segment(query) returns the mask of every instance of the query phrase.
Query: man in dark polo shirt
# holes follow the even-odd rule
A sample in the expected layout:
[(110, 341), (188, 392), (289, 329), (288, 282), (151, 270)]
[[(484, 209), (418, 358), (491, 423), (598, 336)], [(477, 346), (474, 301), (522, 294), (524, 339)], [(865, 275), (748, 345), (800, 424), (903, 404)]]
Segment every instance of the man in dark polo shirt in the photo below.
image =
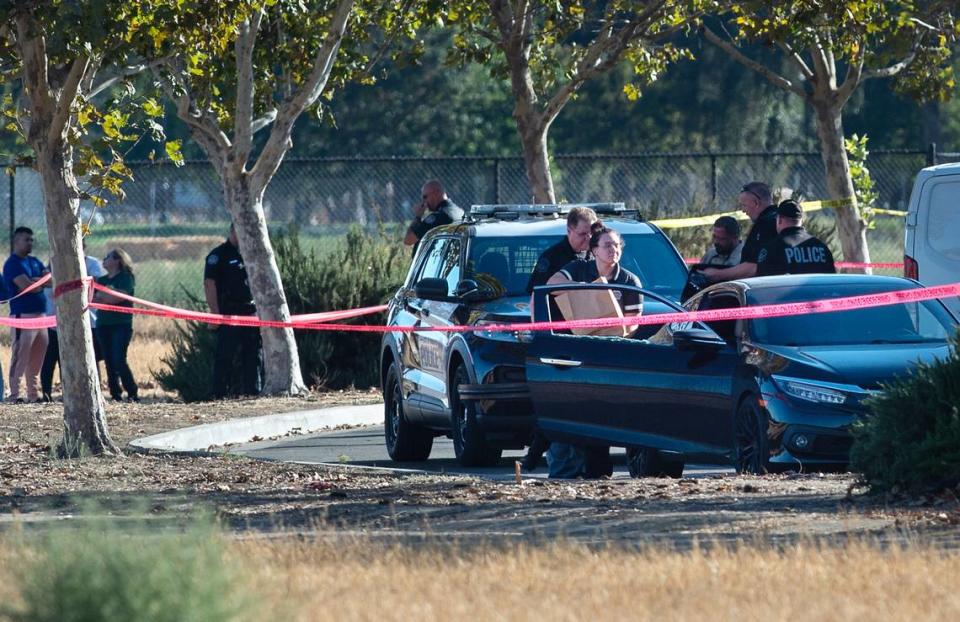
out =
[(567, 223), (566, 234), (564, 238), (544, 251), (539, 257), (526, 287), (527, 292), (532, 294), (534, 287), (545, 285), (550, 278), (562, 268), (574, 260), (584, 258), (588, 250), (591, 236), (591, 226), (598, 220), (595, 211), (587, 207), (572, 207), (567, 215)]
[[(211, 312), (215, 314), (249, 316), (257, 314), (250, 288), (243, 260), (239, 252), (235, 227), (231, 225), (228, 239), (209, 253), (206, 259), (204, 274), (204, 289), (206, 301)], [(256, 395), (260, 393), (262, 380), (262, 348), (259, 328), (252, 327), (220, 325), (217, 331), (216, 351), (213, 374), (214, 396), (222, 399), (227, 394), (235, 357), (239, 354), (241, 367), (242, 391), (244, 395)]]
[(441, 182), (437, 180), (430, 180), (423, 185), (421, 193), (421, 201), (414, 210), (415, 216), (409, 227), (403, 240), (405, 245), (413, 247), (413, 254), (415, 255), (420, 239), (431, 229), (438, 226), (459, 222), (464, 219), (464, 211), (449, 199)]
[(762, 182), (753, 181), (743, 186), (738, 196), (738, 206), (750, 218), (753, 223), (744, 243), (739, 264), (728, 268), (704, 268), (702, 271), (710, 283), (746, 278), (756, 276), (758, 257), (761, 250), (777, 236), (776, 225), (776, 205), (772, 205), (772, 194), (768, 185)]
[(757, 276), (764, 276), (790, 274), (835, 273), (836, 269), (831, 251), (823, 242), (808, 232), (803, 226), (803, 214), (801, 206), (794, 200), (784, 200), (777, 208), (777, 224), (778, 236), (760, 251), (757, 262)]

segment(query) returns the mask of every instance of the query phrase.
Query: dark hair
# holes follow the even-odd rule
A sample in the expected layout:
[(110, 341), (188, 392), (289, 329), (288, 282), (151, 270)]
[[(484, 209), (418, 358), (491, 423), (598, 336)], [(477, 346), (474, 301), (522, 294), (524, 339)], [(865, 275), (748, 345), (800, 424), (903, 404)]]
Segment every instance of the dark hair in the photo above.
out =
[(13, 235), (16, 236), (20, 234), (24, 234), (33, 235), (34, 233), (32, 229), (28, 227), (24, 226), (20, 226), (14, 230)]
[(739, 237), (741, 232), (740, 225), (736, 219), (730, 216), (721, 216), (714, 222), (713, 226), (717, 228), (723, 228), (730, 236)]
[(762, 203), (768, 205), (772, 203), (772, 194), (768, 185), (762, 182), (757, 181), (753, 181), (742, 186), (741, 191), (752, 195), (758, 199)]
[(579, 206), (570, 209), (567, 216), (567, 227), (574, 228), (582, 221), (592, 223), (596, 222), (598, 219), (595, 212), (592, 208)]
[(620, 240), (622, 244), (623, 238), (619, 232), (605, 225), (600, 219), (591, 225), (591, 237), (589, 245), (589, 249), (592, 250), (598, 247), (600, 238), (605, 234), (615, 234)]

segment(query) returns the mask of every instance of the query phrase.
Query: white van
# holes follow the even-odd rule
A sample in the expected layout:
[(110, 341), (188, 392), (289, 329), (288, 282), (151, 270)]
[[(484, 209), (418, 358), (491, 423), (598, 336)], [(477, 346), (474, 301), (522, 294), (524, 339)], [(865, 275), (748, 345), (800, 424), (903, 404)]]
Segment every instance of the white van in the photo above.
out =
[[(960, 163), (950, 163), (922, 169), (917, 176), (910, 198), (906, 223), (904, 255), (904, 276), (916, 279), (925, 285), (936, 285), (960, 282)], [(960, 296), (943, 300), (956, 315), (960, 315)]]

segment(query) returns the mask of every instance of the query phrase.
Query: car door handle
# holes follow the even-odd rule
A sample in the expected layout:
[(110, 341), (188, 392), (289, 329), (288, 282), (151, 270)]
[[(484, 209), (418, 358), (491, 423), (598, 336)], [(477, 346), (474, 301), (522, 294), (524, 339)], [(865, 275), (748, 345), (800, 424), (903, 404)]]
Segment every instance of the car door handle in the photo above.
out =
[(427, 308), (422, 308), (421, 307), (420, 312), (423, 317), (429, 317), (431, 314), (429, 309)]
[(540, 361), (543, 363), (560, 367), (576, 367), (580, 366), (583, 362), (567, 359), (560, 359), (556, 358), (540, 357)]

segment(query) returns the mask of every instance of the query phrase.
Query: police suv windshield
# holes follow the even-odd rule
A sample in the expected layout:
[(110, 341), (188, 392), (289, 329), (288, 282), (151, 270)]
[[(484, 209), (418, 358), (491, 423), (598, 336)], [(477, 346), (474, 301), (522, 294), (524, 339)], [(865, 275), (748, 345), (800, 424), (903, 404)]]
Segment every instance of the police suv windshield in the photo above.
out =
[[(752, 320), (750, 324), (751, 337), (759, 344), (795, 346), (932, 343), (945, 342), (954, 329), (953, 320), (940, 302), (934, 300), (841, 311)], [(750, 305), (787, 303), (879, 293), (876, 286), (857, 286), (816, 285), (801, 287), (780, 287), (750, 290)]]
[[(521, 237), (508, 237), (474, 238), (471, 242), (468, 260), (467, 278), (474, 278), (488, 297), (505, 296), (527, 296), (526, 287), (537, 260), (546, 249), (561, 240), (563, 236), (525, 236)], [(620, 265), (637, 275), (646, 289), (659, 293), (668, 298), (678, 300), (687, 275), (686, 268), (668, 241), (663, 236), (644, 234), (623, 234), (625, 245)]]

